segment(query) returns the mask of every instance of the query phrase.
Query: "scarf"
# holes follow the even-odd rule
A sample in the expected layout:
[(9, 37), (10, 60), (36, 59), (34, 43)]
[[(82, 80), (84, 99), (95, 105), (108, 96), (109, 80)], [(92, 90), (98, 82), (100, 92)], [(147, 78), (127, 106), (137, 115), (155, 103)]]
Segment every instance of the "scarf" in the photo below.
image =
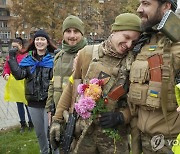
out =
[(25, 58), (18, 64), (21, 66), (32, 66), (31, 71), (30, 70), (31, 74), (35, 71), (36, 67), (40, 66), (49, 68), (53, 68), (53, 57), (49, 54), (47, 54), (47, 55), (43, 57), (41, 61), (36, 61), (38, 60), (33, 59), (31, 55), (29, 55)]
[(87, 41), (84, 37), (83, 39), (80, 39), (82, 40), (75, 45), (73, 46), (68, 45), (63, 39), (62, 43), (62, 48), (65, 52), (70, 53), (76, 53), (86, 45), (87, 45)]
[(122, 58), (125, 57), (128, 53), (127, 52), (123, 54), (119, 54), (114, 47), (114, 46), (111, 41), (111, 36), (109, 36), (109, 38), (102, 43), (103, 51), (104, 54), (107, 55), (118, 58)]

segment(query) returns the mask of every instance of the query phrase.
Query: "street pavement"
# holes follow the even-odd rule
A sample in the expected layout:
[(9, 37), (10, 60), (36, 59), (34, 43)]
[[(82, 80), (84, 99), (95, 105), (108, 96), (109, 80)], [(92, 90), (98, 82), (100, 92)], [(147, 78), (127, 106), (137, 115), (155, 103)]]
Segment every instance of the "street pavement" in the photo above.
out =
[(17, 109), (16, 103), (12, 102), (5, 102), (4, 99), (4, 89), (6, 82), (3, 78), (4, 77), (0, 76), (0, 130), (4, 130), (9, 128), (12, 127), (19, 125), (19, 119)]

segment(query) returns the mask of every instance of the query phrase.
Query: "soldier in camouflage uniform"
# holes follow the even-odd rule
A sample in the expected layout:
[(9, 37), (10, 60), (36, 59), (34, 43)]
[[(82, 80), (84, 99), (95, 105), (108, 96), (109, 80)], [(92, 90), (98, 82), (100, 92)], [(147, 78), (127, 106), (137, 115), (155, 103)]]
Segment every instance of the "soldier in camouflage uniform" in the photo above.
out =
[[(142, 150), (144, 154), (159, 154), (172, 153), (171, 148), (176, 138), (180, 131), (180, 116), (176, 111), (177, 105), (175, 95), (175, 77), (180, 68), (180, 46), (179, 42), (172, 41), (168, 34), (172, 34), (173, 35), (171, 30), (168, 32), (160, 32), (157, 28), (165, 13), (171, 10), (175, 11), (177, 7), (177, 0), (140, 0), (140, 5), (137, 10), (141, 17), (142, 23), (141, 27), (144, 32), (142, 36), (134, 49), (138, 53), (134, 62), (133, 62), (130, 73), (130, 79), (131, 83), (130, 85), (128, 98), (131, 111), (132, 115), (137, 119), (133, 119), (134, 125), (132, 126), (134, 131), (132, 136), (133, 154), (140, 154), (139, 148), (142, 146)], [(174, 21), (175, 26), (179, 20)], [(139, 130), (139, 135), (137, 132), (137, 127)], [(180, 26), (177, 31), (178, 35), (179, 34), (178, 30), (180, 29)], [(139, 140), (140, 142), (139, 146), (137, 145)]]
[[(83, 83), (88, 83), (91, 79), (100, 77), (104, 76), (107, 80), (106, 84), (103, 87), (103, 93), (107, 98), (101, 97), (107, 102), (106, 107), (108, 108), (108, 112), (102, 113), (98, 119), (98, 121), (94, 121), (89, 124), (88, 119), (83, 120), (80, 116), (76, 123), (78, 127), (75, 128), (75, 132), (77, 143), (75, 147), (71, 152), (81, 154), (85, 153), (90, 154), (94, 154), (98, 153), (107, 154), (115, 153), (122, 154), (129, 154), (130, 151), (128, 141), (128, 136), (127, 125), (131, 118), (129, 109), (127, 104), (126, 95), (128, 87), (128, 76), (133, 56), (130, 50), (138, 39), (140, 35), (140, 19), (137, 15), (128, 13), (124, 13), (116, 17), (115, 22), (112, 26), (112, 34), (105, 41), (98, 45), (93, 45), (87, 46), (81, 50), (78, 54), (75, 70), (72, 76), (73, 79), (82, 79)], [(71, 107), (73, 83), (71, 79), (61, 97), (58, 103), (57, 108), (50, 131), (50, 135), (51, 141), (53, 146), (56, 147), (56, 144), (60, 137), (60, 127), (63, 122), (63, 111), (67, 110)], [(104, 133), (103, 130), (109, 128), (115, 128), (118, 132), (121, 137), (121, 141), (116, 141), (112, 138)], [(120, 91), (115, 91), (121, 87), (124, 91), (123, 95)], [(111, 93), (117, 92), (116, 99), (113, 98), (114, 94)]]
[(50, 121), (51, 117), (51, 107), (55, 106), (56, 108), (59, 99), (63, 91), (63, 89), (66, 85), (69, 77), (72, 74), (73, 70), (73, 62), (79, 50), (83, 48), (87, 43), (86, 40), (83, 35), (84, 35), (84, 23), (78, 17), (71, 15), (64, 20), (62, 28), (63, 35), (62, 46), (62, 50), (57, 53), (54, 59), (53, 76), (53, 78), (50, 83), (48, 93), (48, 98), (46, 104), (46, 108), (48, 112), (49, 118)]
[(51, 124), (52, 115), (53, 115), (59, 99), (63, 91), (63, 90), (67, 83), (69, 76), (72, 74), (73, 70), (73, 62), (79, 50), (83, 48), (87, 43), (85, 38), (84, 37), (84, 24), (81, 19), (76, 16), (70, 15), (64, 20), (62, 28), (63, 35), (62, 46), (62, 50), (59, 51), (56, 55), (54, 59), (53, 73), (53, 77), (51, 81), (50, 82), (48, 92), (48, 96), (45, 107), (48, 113), (49, 127)]

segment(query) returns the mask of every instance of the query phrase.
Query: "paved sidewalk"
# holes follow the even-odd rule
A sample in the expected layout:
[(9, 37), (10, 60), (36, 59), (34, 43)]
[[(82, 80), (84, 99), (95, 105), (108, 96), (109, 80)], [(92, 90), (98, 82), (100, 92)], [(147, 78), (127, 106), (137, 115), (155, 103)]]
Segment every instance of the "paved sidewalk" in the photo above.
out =
[(19, 119), (17, 109), (16, 103), (10, 102), (5, 102), (4, 99), (4, 89), (6, 82), (3, 78), (4, 77), (0, 76), (0, 88), (1, 86), (0, 91), (0, 130), (3, 130), (8, 128), (11, 127), (15, 126), (19, 124)]

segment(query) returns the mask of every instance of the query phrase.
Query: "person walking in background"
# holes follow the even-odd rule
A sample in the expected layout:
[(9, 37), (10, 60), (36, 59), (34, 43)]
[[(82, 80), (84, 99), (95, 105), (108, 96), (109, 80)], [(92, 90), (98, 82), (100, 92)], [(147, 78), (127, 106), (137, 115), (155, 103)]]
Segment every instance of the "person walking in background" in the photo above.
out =
[(13, 49), (9, 51), (9, 60), (8, 62), (10, 66), (12, 73), (17, 80), (25, 79), (25, 96), (27, 100), (28, 104), (28, 108), (33, 122), (35, 131), (37, 136), (40, 148), (41, 154), (48, 154), (49, 149), (49, 145), (47, 136), (48, 126), (48, 116), (46, 111), (45, 108), (46, 101), (48, 96), (48, 92), (49, 82), (52, 78), (52, 71), (53, 65), (54, 51), (57, 47), (51, 42), (49, 37), (47, 33), (43, 30), (38, 30), (35, 34), (32, 43), (29, 44), (26, 51), (28, 54), (18, 65), (17, 61), (15, 58), (16, 49)]
[[(176, 35), (179, 35), (180, 27), (176, 27), (180, 21), (176, 18), (174, 13), (177, 7), (177, 0), (140, 0), (140, 4), (137, 11), (140, 15), (142, 22), (141, 26), (143, 33), (137, 45), (133, 50), (137, 53), (136, 60), (133, 62), (130, 73), (130, 81), (131, 81), (128, 98), (131, 111), (132, 111), (133, 119), (137, 119), (136, 125), (140, 133), (134, 133), (132, 145), (140, 144), (135, 147), (142, 147), (142, 151), (137, 151), (137, 149), (132, 149), (133, 154), (139, 154), (143, 152), (143, 154), (158, 154), (173, 153), (171, 149), (174, 143), (175, 144), (179, 142), (176, 138), (180, 131), (180, 117), (176, 110), (177, 106), (177, 101), (175, 95), (175, 85), (178, 84), (175, 79), (179, 72), (180, 68), (180, 47), (179, 40), (174, 39)], [(163, 26), (162, 31), (157, 28)], [(166, 21), (167, 25), (163, 22)], [(171, 16), (168, 16), (169, 12)], [(163, 21), (162, 25), (161, 21)]]
[[(75, 125), (76, 127), (73, 136), (75, 136), (74, 148), (71, 149), (73, 153), (84, 154), (82, 153), (95, 154), (99, 153), (103, 154), (108, 153), (129, 154), (130, 152), (128, 138), (127, 124), (129, 123), (131, 117), (127, 102), (128, 78), (131, 64), (134, 58), (131, 50), (135, 43), (139, 39), (140, 33), (140, 26), (141, 22), (139, 17), (137, 15), (129, 13), (124, 13), (116, 17), (111, 29), (112, 31), (111, 35), (105, 41), (98, 45), (88, 45), (79, 51), (73, 74), (69, 79), (68, 85), (64, 90), (57, 105), (57, 109), (55, 113), (50, 131), (50, 137), (52, 145), (56, 148), (59, 140), (61, 131), (60, 129), (64, 122), (63, 113), (64, 111), (69, 110), (70, 114), (74, 113), (78, 118)], [(76, 91), (79, 93), (78, 100), (74, 101), (74, 82), (81, 79), (83, 84), (79, 84)], [(70, 149), (63, 149), (66, 151)], [(73, 106), (75, 107), (75, 112), (73, 107)], [(65, 137), (65, 143), (67, 142)]]
[[(24, 107), (26, 108), (28, 119), (28, 125), (30, 131), (33, 127), (33, 125), (26, 103), (27, 105), (27, 101), (25, 100), (24, 87), (24, 80), (20, 80), (20, 81), (15, 80), (11, 73), (10, 67), (8, 63), (9, 57), (10, 56), (7, 56), (3, 71), (3, 78), (7, 81), (8, 81), (5, 88), (5, 93), (4, 95), (5, 101), (12, 102), (17, 102), (18, 115), (19, 115), (21, 127), (20, 131), (21, 133), (24, 132), (26, 127), (27, 127), (25, 115), (25, 111)], [(12, 48), (16, 48), (17, 50), (16, 54), (15, 56), (18, 63), (27, 55), (24, 50), (24, 46), (22, 38), (18, 37), (12, 41)]]
[(63, 35), (62, 46), (62, 50), (55, 55), (54, 61), (53, 74), (53, 78), (50, 82), (48, 93), (48, 98), (46, 103), (46, 107), (48, 114), (49, 122), (49, 126), (51, 122), (51, 107), (56, 107), (63, 90), (66, 85), (68, 81), (69, 76), (72, 74), (73, 70), (73, 66), (74, 60), (79, 50), (83, 48), (87, 43), (86, 40), (83, 35), (84, 35), (84, 24), (79, 17), (73, 16), (74, 15), (70, 15), (64, 20), (62, 28)]

